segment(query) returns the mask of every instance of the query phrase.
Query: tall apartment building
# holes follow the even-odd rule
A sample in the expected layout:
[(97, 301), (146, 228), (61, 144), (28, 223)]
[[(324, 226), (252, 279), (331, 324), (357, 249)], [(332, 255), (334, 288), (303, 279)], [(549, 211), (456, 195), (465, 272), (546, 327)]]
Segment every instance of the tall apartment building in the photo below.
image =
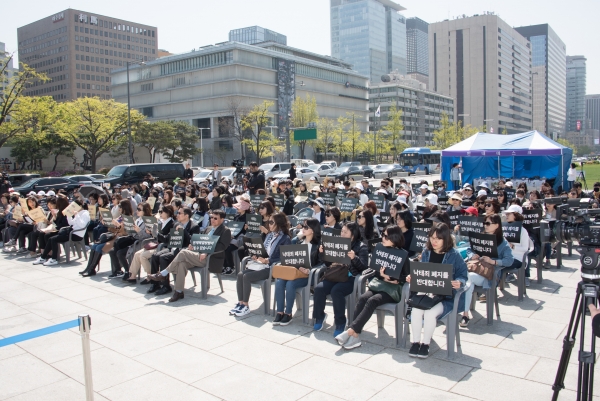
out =
[(287, 45), (287, 36), (268, 29), (256, 26), (236, 29), (229, 32), (229, 41), (234, 41), (249, 44), (255, 44), (265, 42), (275, 42), (283, 45)]
[(546, 134), (554, 139), (558, 137), (563, 137), (566, 129), (566, 47), (564, 43), (548, 24), (540, 24), (515, 28), (516, 31), (529, 40), (531, 44), (532, 60), (533, 106), (533, 129)]
[(400, 74), (405, 75), (407, 71), (406, 28), (406, 18), (398, 12), (405, 10), (405, 8), (390, 0), (330, 0), (331, 36), (331, 53), (333, 57), (343, 60), (352, 64), (355, 70), (364, 75), (369, 76), (372, 83), (381, 82), (381, 76), (391, 71), (397, 70)]
[(567, 74), (567, 131), (570, 132), (580, 131), (585, 128), (584, 122), (585, 118), (586, 73), (586, 58), (583, 56), (567, 56), (566, 64)]
[(428, 23), (416, 17), (406, 19), (407, 39), (407, 75), (414, 79), (427, 84), (429, 83), (429, 51), (428, 46), (429, 42), (428, 35)]
[(68, 9), (18, 28), (18, 45), (19, 61), (27, 64), (48, 75), (50, 82), (37, 82), (25, 91), (26, 96), (50, 96), (59, 101), (71, 100), (80, 97), (98, 96), (103, 99), (111, 98), (110, 85), (110, 73), (112, 69), (126, 66), (127, 62), (136, 63), (154, 60), (157, 56), (158, 44), (158, 29), (154, 27), (115, 18), (73, 9)]
[[(12, 58), (6, 67), (3, 72), (3, 79), (0, 79), (0, 94), (2, 94), (8, 82), (8, 80), (18, 73), (18, 68), (15, 68)], [(0, 59), (4, 59), (9, 56), (9, 52), (6, 51), (5, 43), (0, 42)], [(4, 65), (4, 63), (1, 64)]]
[(456, 119), (476, 127), (486, 125), (488, 132), (500, 133), (505, 130), (510, 134), (533, 130), (532, 117), (531, 54), (530, 42), (509, 25), (492, 12), (484, 15), (479, 15), (434, 23), (429, 25), (429, 69), (430, 89), (438, 93), (455, 98)]
[(585, 118), (589, 127), (596, 130), (600, 130), (600, 94), (595, 94), (593, 95), (586, 95), (585, 98), (586, 107)]

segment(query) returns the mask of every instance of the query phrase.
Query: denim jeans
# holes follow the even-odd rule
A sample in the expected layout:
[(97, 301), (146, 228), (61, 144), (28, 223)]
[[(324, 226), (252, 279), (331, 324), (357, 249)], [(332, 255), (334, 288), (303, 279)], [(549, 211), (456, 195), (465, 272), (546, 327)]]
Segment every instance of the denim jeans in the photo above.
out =
[(95, 251), (96, 252), (102, 253), (102, 250), (105, 244), (103, 243), (101, 244), (92, 244), (91, 249)]
[(351, 294), (354, 288), (354, 277), (349, 277), (348, 281), (340, 283), (324, 280), (317, 285), (314, 290), (313, 318), (318, 321), (324, 319), (325, 313), (326, 299), (327, 295), (331, 296), (333, 304), (334, 316), (334, 321), (336, 326), (345, 326), (347, 322), (346, 315), (346, 306), (345, 297)]
[(105, 226), (103, 225), (99, 225), (93, 228), (93, 240), (96, 241), (99, 239), (100, 235), (107, 232), (108, 230), (109, 229)]
[(295, 299), (296, 293), (296, 289), (304, 287), (308, 284), (308, 278), (303, 278), (294, 280), (286, 281), (288, 280), (277, 279), (275, 286), (275, 292), (276, 308), (277, 312), (284, 312), (287, 314), (291, 314)]

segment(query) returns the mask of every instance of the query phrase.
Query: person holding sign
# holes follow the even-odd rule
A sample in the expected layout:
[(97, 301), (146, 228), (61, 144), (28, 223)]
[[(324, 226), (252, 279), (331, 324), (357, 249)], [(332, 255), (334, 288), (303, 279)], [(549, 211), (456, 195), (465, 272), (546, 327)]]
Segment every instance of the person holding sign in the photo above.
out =
[[(54, 217), (51, 211), (46, 213), (46, 217), (44, 221), (36, 223), (36, 227), (33, 231), (28, 234), (28, 245), (29, 257), (36, 257), (38, 252), (41, 252), (41, 248), (38, 248), (38, 243), (41, 236), (42, 238), (45, 234), (43, 230), (47, 228), (53, 221)], [(56, 197), (50, 197), (47, 201), (47, 206), (49, 210), (56, 209)]]
[[(386, 268), (382, 266), (380, 270), (375, 270), (375, 277), (368, 283), (368, 289), (358, 300), (354, 314), (353, 320), (349, 326), (348, 330), (343, 332), (335, 337), (340, 345), (349, 350), (361, 346), (360, 334), (364, 326), (371, 317), (378, 306), (388, 303), (398, 303), (401, 298), (402, 287), (410, 271), (410, 264), (408, 258), (404, 260), (395, 263), (403, 263), (396, 268), (400, 271), (397, 279), (385, 273)], [(387, 248), (402, 249), (404, 246), (404, 237), (399, 227), (395, 226), (385, 228), (382, 238), (383, 249)]]
[[(421, 261), (425, 263), (432, 263), (451, 264), (453, 268), (452, 281), (452, 296), (448, 296), (428, 310), (413, 308), (411, 314), (412, 345), (409, 352), (410, 356), (414, 357), (427, 358), (429, 354), (429, 345), (438, 319), (453, 311), (455, 291), (467, 284), (468, 276), (467, 267), (459, 252), (454, 248), (454, 244), (449, 227), (445, 224), (439, 224), (432, 227), (429, 232), (428, 241), (421, 256)], [(457, 311), (465, 310), (465, 298), (461, 295)], [(410, 274), (405, 280), (410, 283), (411, 279)]]
[(26, 203), (27, 207), (25, 209), (23, 206), (21, 211), (23, 216), (22, 222), (18, 226), (16, 232), (13, 237), (18, 243), (18, 248), (13, 248), (16, 254), (20, 254), (27, 253), (27, 249), (25, 246), (25, 237), (34, 230), (35, 221), (29, 216), (29, 212), (33, 210), (38, 208), (38, 202), (35, 196), (31, 196), (27, 198)]
[[(510, 270), (514, 269), (518, 269), (521, 267), (524, 254), (533, 248), (533, 244), (526, 229), (521, 226), (520, 229), (520, 238), (518, 243), (509, 242), (509, 245), (512, 250), (512, 254), (514, 259), (513, 265), (511, 265)], [(502, 213), (506, 216), (507, 223), (521, 222), (525, 219), (522, 214), (522, 208), (517, 205), (512, 205)], [(530, 270), (528, 265), (525, 271), (525, 282), (526, 286), (530, 286)], [(509, 274), (506, 278), (507, 282), (515, 281), (516, 279), (513, 274)]]
[[(168, 267), (159, 273), (153, 274), (148, 276), (149, 280), (161, 282), (168, 280), (169, 273), (176, 273), (175, 292), (168, 302), (175, 302), (184, 298), (183, 290), (188, 269), (195, 266), (202, 267), (206, 267), (207, 259), (208, 254), (195, 252), (191, 243), (187, 249), (182, 249), (173, 260)], [(211, 266), (208, 266), (209, 271), (220, 274), (224, 256), (223, 254), (230, 242), (231, 238), (231, 233), (228, 227), (225, 226), (224, 222), (226, 215), (222, 209), (211, 210), (211, 227), (206, 229), (204, 233), (219, 238), (214, 251), (214, 255), (211, 259)], [(215, 267), (218, 267), (218, 271), (215, 271)], [(220, 252), (222, 255), (215, 255)]]
[[(315, 319), (314, 330), (319, 332), (323, 327), (326, 315), (325, 316), (326, 297), (330, 294), (333, 304), (335, 329), (333, 334), (335, 338), (344, 331), (347, 321), (345, 312), (346, 308), (345, 297), (351, 294), (354, 289), (354, 285), (355, 277), (359, 275), (368, 268), (368, 246), (361, 241), (361, 236), (359, 226), (354, 222), (346, 222), (341, 230), (341, 237), (351, 239), (351, 248), (347, 254), (351, 262), (349, 265), (343, 265), (342, 269), (347, 269), (348, 280), (344, 282), (331, 281), (327, 279), (323, 279), (314, 289), (313, 319)], [(324, 253), (322, 245), (319, 252)]]
[[(300, 278), (293, 280), (285, 280), (277, 278), (275, 285), (276, 315), (272, 325), (280, 325), (285, 326), (292, 322), (292, 311), (296, 295), (296, 289), (304, 287), (308, 284), (308, 278)], [(321, 240), (321, 226), (319, 220), (312, 218), (308, 218), (304, 223), (302, 227), (302, 233), (298, 236), (304, 239), (301, 245), (308, 245), (311, 269), (321, 262), (321, 256), (319, 251), (319, 247)], [(300, 267), (299, 271), (305, 274), (309, 274), (310, 269)]]
[[(102, 217), (101, 213), (98, 213), (98, 219), (95, 223), (89, 225), (93, 225), (92, 232), (92, 237), (93, 241), (98, 241), (101, 234), (108, 232), (108, 225), (104, 223)], [(97, 206), (98, 211), (100, 212), (100, 209), (108, 209), (110, 204), (109, 197), (105, 194), (101, 194), (98, 199)]]
[[(42, 255), (33, 262), (34, 265), (48, 263), (50, 254), (55, 258), (57, 258), (58, 250), (58, 242), (53, 246), (51, 241), (57, 236), (61, 230), (66, 231), (68, 230), (69, 223), (67, 217), (62, 212), (68, 207), (69, 203), (68, 199), (64, 196), (60, 195), (57, 198), (57, 209), (50, 209), (54, 215), (54, 223), (46, 229), (44, 236), (39, 236), (39, 241), (40, 249), (43, 249)], [(57, 263), (56, 259), (53, 259), (52, 265), (58, 264)]]
[[(510, 245), (503, 236), (502, 227), (502, 221), (500, 215), (493, 214), (485, 217), (484, 226), (484, 233), (496, 236), (498, 258), (491, 258), (488, 256), (481, 256), (477, 254), (470, 248), (466, 251), (469, 256), (469, 261), (481, 261), (494, 266), (495, 275), (499, 275), (502, 268), (508, 267), (512, 267), (514, 263), (514, 259)], [(465, 294), (465, 299), (467, 308), (464, 312), (460, 323), (461, 327), (467, 327), (469, 320), (469, 307), (475, 286), (481, 286), (485, 289), (489, 289), (492, 285), (492, 281), (472, 271), (468, 272), (469, 281), (473, 284)], [(485, 300), (485, 294), (480, 297), (481, 301)], [(469, 267), (470, 270), (473, 268)]]
[(413, 218), (410, 212), (407, 210), (396, 214), (396, 218), (397, 226), (401, 229), (404, 239), (404, 245), (403, 249), (407, 251), (409, 257), (413, 257), (416, 253), (416, 251), (410, 250), (410, 246), (413, 240), (414, 234), (414, 229), (412, 228), (413, 222)]
[(251, 255), (251, 260), (246, 265), (246, 269), (239, 272), (237, 276), (237, 286), (238, 302), (233, 309), (229, 311), (229, 315), (234, 315), (240, 317), (250, 313), (249, 303), (249, 299), (251, 291), (251, 284), (254, 282), (268, 279), (270, 272), (269, 267), (280, 262), (280, 247), (283, 245), (290, 245), (291, 241), (287, 219), (285, 215), (281, 213), (277, 213), (272, 215), (268, 223), (270, 230), (264, 241), (264, 248), (268, 256), (266, 257)]

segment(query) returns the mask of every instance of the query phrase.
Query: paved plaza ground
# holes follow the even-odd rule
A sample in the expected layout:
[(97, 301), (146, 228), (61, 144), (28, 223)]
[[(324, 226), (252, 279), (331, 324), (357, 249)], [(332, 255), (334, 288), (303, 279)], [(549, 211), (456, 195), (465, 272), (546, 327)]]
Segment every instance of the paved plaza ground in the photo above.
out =
[[(362, 347), (351, 351), (342, 350), (332, 337), (333, 310), (327, 305), (328, 318), (324, 331), (315, 333), (311, 327), (303, 325), (300, 310), (290, 326), (272, 328), (271, 318), (262, 314), (262, 297), (258, 286), (253, 290), (250, 305), (253, 312), (242, 319), (229, 316), (228, 312), (236, 301), (235, 277), (224, 278), (225, 292), (221, 294), (216, 277), (212, 275), (208, 300), (200, 300), (200, 286), (195, 288), (188, 273), (184, 300), (168, 304), (169, 295), (154, 297), (146, 294), (147, 286), (128, 286), (120, 280), (108, 280), (109, 257), (103, 257), (101, 273), (93, 278), (81, 278), (82, 263), (78, 259), (54, 267), (34, 266), (31, 259), (0, 254), (0, 339), (71, 320), (81, 313), (89, 313), (92, 320), (91, 341), (94, 390), (96, 400), (303, 400), (550, 400), (562, 344), (580, 275), (578, 255), (563, 258), (564, 268), (545, 270), (543, 284), (532, 283), (523, 302), (518, 302), (516, 288), (513, 284), (499, 292), (501, 320), (488, 327), (483, 317), (485, 305), (477, 302), (474, 318), (467, 329), (461, 329), (462, 354), (452, 361), (446, 360), (445, 326), (436, 328), (430, 358), (423, 360), (408, 357), (408, 350), (394, 348), (394, 317), (387, 317), (384, 328), (378, 329), (374, 315), (365, 328)], [(77, 328), (0, 348), (0, 400), (85, 400), (80, 336)], [(577, 357), (574, 351), (560, 400), (574, 400), (577, 372)], [(600, 395), (598, 384), (595, 393)]]

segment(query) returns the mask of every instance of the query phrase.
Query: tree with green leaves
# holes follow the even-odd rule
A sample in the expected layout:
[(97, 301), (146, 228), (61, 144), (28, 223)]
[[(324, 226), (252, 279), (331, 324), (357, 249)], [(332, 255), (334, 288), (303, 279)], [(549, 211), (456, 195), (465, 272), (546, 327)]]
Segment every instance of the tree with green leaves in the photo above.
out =
[(334, 140), (333, 139), (334, 148), (338, 154), (338, 164), (342, 163), (344, 155), (348, 152), (347, 138), (345, 136), (345, 131), (348, 124), (348, 119), (340, 115), (337, 120), (333, 134)]
[(355, 161), (357, 155), (363, 151), (364, 147), (361, 138), (362, 133), (358, 126), (358, 116), (354, 113), (346, 113), (346, 123), (348, 126), (348, 131), (344, 134), (347, 142), (348, 153), (352, 155), (352, 160)]
[[(275, 155), (274, 148), (282, 145), (280, 142), (271, 132), (262, 130), (257, 141), (249, 139), (244, 140), (245, 143), (251, 151), (258, 155), (260, 153), (260, 158), (265, 158), (273, 156)], [(281, 149), (277, 148), (276, 151), (278, 151)]]
[(460, 120), (454, 123), (450, 123), (446, 113), (442, 113), (442, 118), (440, 122), (441, 127), (438, 130), (434, 131), (434, 149), (438, 149), (443, 150), (479, 132), (486, 132), (486, 128), (485, 125), (481, 127), (474, 127), (470, 125), (464, 126)]
[(199, 152), (196, 147), (196, 143), (198, 139), (197, 130), (195, 127), (184, 121), (167, 121), (167, 124), (171, 125), (173, 129), (176, 146), (172, 148), (171, 153), (164, 153), (164, 155), (171, 163), (182, 163), (190, 158)]
[(579, 155), (578, 154), (578, 148), (572, 143), (566, 139), (562, 138), (559, 138), (555, 141), (558, 143), (562, 145), (572, 149), (573, 154)]
[(242, 143), (250, 147), (255, 153), (257, 157), (257, 163), (260, 164), (260, 162), (263, 157), (267, 157), (268, 147), (260, 143), (264, 138), (268, 143), (273, 136), (262, 131), (264, 128), (269, 125), (274, 115), (270, 112), (270, 108), (275, 104), (271, 101), (264, 100), (262, 103), (256, 105), (244, 115), (241, 121), (243, 132), (247, 132), (250, 137), (243, 140)]
[[(293, 102), (291, 107), (292, 113), (290, 124), (294, 127), (307, 127), (308, 123), (316, 123), (318, 120), (317, 105), (315, 97), (307, 94), (306, 99), (296, 98)], [(298, 141), (294, 140), (298, 145), (300, 149), (301, 159), (305, 159), (305, 150), (307, 143), (312, 144), (314, 140), (302, 140)]]
[(401, 140), (401, 134), (404, 128), (402, 117), (402, 109), (397, 109), (395, 105), (391, 105), (388, 117), (389, 121), (387, 125), (385, 126), (385, 130), (389, 132), (391, 137), (393, 157), (394, 161), (398, 159), (395, 157), (410, 145), (405, 141)]
[(156, 156), (176, 147), (178, 145), (175, 136), (174, 127), (166, 121), (157, 121), (155, 122), (141, 122), (135, 131), (134, 140), (135, 144), (145, 148), (148, 152), (150, 159), (150, 163), (154, 163), (156, 160)]
[[(110, 100), (102, 100), (94, 96), (93, 98), (79, 98), (71, 102), (67, 102), (59, 104), (60, 117), (56, 123), (56, 132), (75, 145), (83, 150), (86, 156), (91, 161), (91, 172), (95, 174), (97, 161), (103, 154), (112, 152), (118, 149), (126, 149), (126, 144), (128, 140), (127, 131), (127, 105)], [(136, 126), (145, 118), (136, 110), (131, 110), (131, 116), (132, 126)]]
[(5, 58), (0, 58), (0, 77), (5, 80), (6, 85), (0, 97), (0, 147), (4, 146), (6, 142), (23, 132), (21, 127), (14, 124), (12, 120), (13, 113), (20, 99), (24, 98), (23, 92), (28, 86), (35, 82), (47, 82), (49, 79), (45, 74), (37, 72), (26, 64), (20, 62), (20, 68), (19, 72), (5, 79), (9, 74), (9, 69), (12, 64), (13, 56), (12, 54)]
[(327, 160), (328, 156), (328, 152), (333, 146), (335, 125), (335, 121), (331, 119), (327, 118), (320, 118), (317, 123), (317, 140), (313, 141), (312, 145), (315, 151), (320, 151), (324, 153), (324, 159)]
[(585, 145), (581, 145), (583, 146), (578, 147), (576, 151), (577, 156), (582, 156), (589, 155), (592, 151), (592, 150), (589, 146)]

